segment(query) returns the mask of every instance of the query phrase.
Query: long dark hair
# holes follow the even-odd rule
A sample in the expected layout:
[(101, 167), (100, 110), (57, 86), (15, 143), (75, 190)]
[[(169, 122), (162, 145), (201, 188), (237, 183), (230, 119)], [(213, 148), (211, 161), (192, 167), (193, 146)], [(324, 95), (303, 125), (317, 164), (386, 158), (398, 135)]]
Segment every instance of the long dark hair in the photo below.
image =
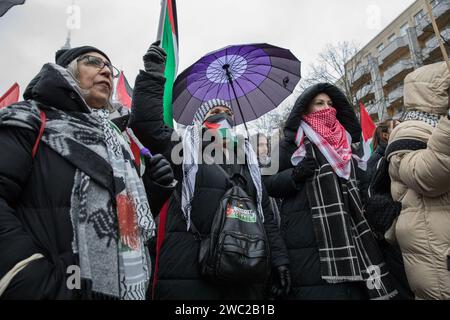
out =
[(382, 133), (389, 133), (389, 130), (393, 124), (394, 120), (392, 119), (388, 119), (378, 125), (375, 131), (375, 133), (373, 139), (373, 150), (377, 150), (376, 149), (382, 140)]

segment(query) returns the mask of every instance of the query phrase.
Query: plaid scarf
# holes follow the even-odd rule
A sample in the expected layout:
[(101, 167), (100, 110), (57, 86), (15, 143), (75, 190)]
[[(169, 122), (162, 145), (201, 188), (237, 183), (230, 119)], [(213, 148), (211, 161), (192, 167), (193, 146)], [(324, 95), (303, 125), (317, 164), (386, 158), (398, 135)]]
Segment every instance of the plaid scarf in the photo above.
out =
[(304, 144), (306, 149), (306, 153), (311, 154), (319, 164), (319, 168), (311, 181), (306, 184), (308, 200), (310, 204), (314, 227), (319, 250), (322, 278), (329, 283), (341, 283), (353, 281), (364, 281), (371, 299), (388, 299), (396, 295), (397, 291), (393, 288), (391, 278), (381, 253), (364, 216), (356, 178), (355, 168), (352, 161), (350, 161), (350, 172), (349, 179), (339, 178), (325, 156), (321, 152), (320, 148), (315, 146), (307, 139)]
[(348, 180), (351, 172), (351, 163), (352, 153), (350, 145), (351, 137), (339, 123), (342, 128), (337, 130), (339, 138), (334, 140), (331, 135), (334, 130), (322, 128), (325, 126), (317, 126), (316, 122), (314, 127), (320, 127), (323, 135), (320, 134), (311, 127), (304, 121), (301, 121), (295, 140), (295, 142), (298, 148), (292, 156), (291, 161), (294, 166), (298, 165), (305, 157), (306, 151), (304, 142), (306, 137), (319, 148), (320, 152), (324, 155), (336, 174), (340, 177)]
[[(76, 112), (66, 113), (54, 108), (50, 108), (45, 111), (48, 118), (42, 140), (46, 145), (76, 167), (72, 190), (70, 215), (73, 229), (72, 249), (79, 257), (81, 273), (81, 278), (91, 282), (94, 296), (101, 295), (119, 299), (132, 300), (140, 300), (145, 298), (150, 276), (150, 258), (144, 244), (154, 233), (155, 225), (151, 212), (144, 186), (133, 163), (133, 156), (129, 146), (123, 137), (108, 120), (109, 112), (102, 110), (88, 114)], [(40, 124), (38, 107), (34, 101), (30, 101), (32, 105), (26, 104), (18, 105), (2, 110), (0, 117), (5, 120), (2, 124), (38, 130)]]

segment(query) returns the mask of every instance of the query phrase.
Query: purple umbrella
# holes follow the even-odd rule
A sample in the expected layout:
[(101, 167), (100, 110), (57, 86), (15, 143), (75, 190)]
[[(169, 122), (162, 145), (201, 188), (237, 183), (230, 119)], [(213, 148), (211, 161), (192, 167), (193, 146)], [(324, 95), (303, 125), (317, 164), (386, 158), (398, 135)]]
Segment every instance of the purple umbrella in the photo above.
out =
[(236, 124), (241, 124), (258, 118), (275, 108), (291, 94), (300, 79), (300, 62), (289, 50), (266, 44), (243, 45), (229, 46), (217, 51), (207, 54), (179, 75), (174, 83), (173, 100), (173, 116), (177, 122), (186, 125), (191, 124), (195, 113), (203, 103), (213, 99), (220, 99), (229, 101), (234, 111)]

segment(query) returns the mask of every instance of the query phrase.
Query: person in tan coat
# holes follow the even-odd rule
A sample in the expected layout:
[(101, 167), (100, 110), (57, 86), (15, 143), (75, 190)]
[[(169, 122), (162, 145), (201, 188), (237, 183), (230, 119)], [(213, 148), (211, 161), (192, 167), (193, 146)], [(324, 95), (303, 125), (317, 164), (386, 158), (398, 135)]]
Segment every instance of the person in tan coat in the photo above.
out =
[(389, 145), (401, 139), (420, 140), (424, 149), (393, 152), (390, 156), (389, 172), (391, 179), (391, 192), (394, 200), (402, 203), (402, 210), (398, 218), (386, 235), (388, 240), (397, 242), (401, 249), (409, 284), (417, 299), (450, 299), (450, 143), (449, 94), (450, 74), (445, 63), (437, 63), (417, 69), (405, 78), (404, 89), (404, 101), (406, 110), (401, 124), (393, 131), (389, 140)]

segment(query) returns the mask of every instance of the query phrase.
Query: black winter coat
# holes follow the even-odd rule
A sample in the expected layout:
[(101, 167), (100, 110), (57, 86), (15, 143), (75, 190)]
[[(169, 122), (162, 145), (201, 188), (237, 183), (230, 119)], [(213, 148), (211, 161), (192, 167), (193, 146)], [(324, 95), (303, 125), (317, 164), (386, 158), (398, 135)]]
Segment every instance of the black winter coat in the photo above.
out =
[[(182, 181), (181, 166), (174, 166), (175, 175), (179, 183), (174, 195), (170, 199), (165, 230), (165, 237), (159, 259), (159, 270), (156, 294), (156, 298), (161, 299), (260, 299), (264, 298), (264, 283), (259, 286), (246, 287), (238, 286), (219, 286), (206, 282), (199, 276), (198, 259), (199, 243), (187, 228), (180, 205)], [(176, 142), (171, 142), (172, 129), (164, 125), (162, 114), (162, 99), (165, 80), (162, 76), (158, 78), (141, 70), (136, 80), (134, 91), (132, 113), (130, 125), (134, 132), (138, 132), (144, 145), (154, 153), (162, 153), (167, 159), (171, 159), (171, 154)], [(220, 201), (227, 189), (226, 175), (214, 165), (200, 164), (197, 173), (194, 198), (192, 203), (191, 218), (200, 233), (205, 234), (209, 233), (213, 218)], [(272, 256), (272, 263), (273, 267), (289, 264), (285, 246), (275, 223), (268, 196), (264, 189), (262, 205), (265, 217), (265, 227), (269, 239)], [(244, 174), (248, 183), (247, 193), (256, 200), (256, 191), (249, 173), (245, 165)], [(144, 125), (143, 120), (152, 125)]]
[(291, 177), (294, 168), (291, 162), (291, 157), (296, 150), (295, 137), (300, 124), (301, 113), (319, 93), (328, 93), (338, 111), (337, 118), (351, 135), (353, 142), (359, 142), (361, 130), (355, 115), (345, 97), (336, 87), (328, 84), (319, 84), (306, 90), (297, 101), (286, 124), (285, 133), (285, 139), (280, 143), (279, 158), (280, 164), (278, 174), (264, 178), (265, 184), (270, 196), (277, 198), (282, 198), (281, 215), (281, 231), (289, 252), (290, 266), (292, 277), (292, 287), (289, 299), (321, 300), (366, 299), (367, 297), (363, 285), (359, 283), (330, 284), (321, 279), (321, 270), (318, 245), (316, 239), (310, 205), (307, 197), (305, 184), (295, 184)]
[(362, 179), (361, 184), (361, 190), (363, 197), (364, 200), (368, 199), (368, 189), (372, 180), (372, 179), (376, 172), (378, 162), (384, 155), (386, 150), (387, 144), (386, 142), (382, 141), (381, 140), (379, 144), (369, 159), (367, 163), (367, 169)]
[[(82, 283), (82, 290), (69, 290), (66, 283), (68, 278), (67, 267), (78, 264), (77, 256), (72, 253), (73, 230), (70, 215), (70, 203), (76, 167), (41, 141), (36, 156), (32, 159), (32, 148), (37, 138), (41, 123), (33, 123), (34, 131), (0, 123), (0, 149), (2, 153), (0, 161), (0, 279), (18, 263), (38, 252), (45, 257), (31, 263), (14, 277), (1, 298), (6, 299), (69, 299), (92, 298), (87, 284)], [(26, 90), (24, 97), (39, 102), (42, 111), (48, 105), (66, 112), (90, 112), (81, 98), (60, 73), (49, 65), (45, 65)], [(96, 163), (93, 158), (86, 158), (86, 164), (96, 170)], [(0, 112), (2, 123), (6, 113)], [(51, 113), (46, 112), (50, 121)], [(29, 105), (28, 101), (19, 104)], [(15, 108), (14, 105), (7, 108)]]

